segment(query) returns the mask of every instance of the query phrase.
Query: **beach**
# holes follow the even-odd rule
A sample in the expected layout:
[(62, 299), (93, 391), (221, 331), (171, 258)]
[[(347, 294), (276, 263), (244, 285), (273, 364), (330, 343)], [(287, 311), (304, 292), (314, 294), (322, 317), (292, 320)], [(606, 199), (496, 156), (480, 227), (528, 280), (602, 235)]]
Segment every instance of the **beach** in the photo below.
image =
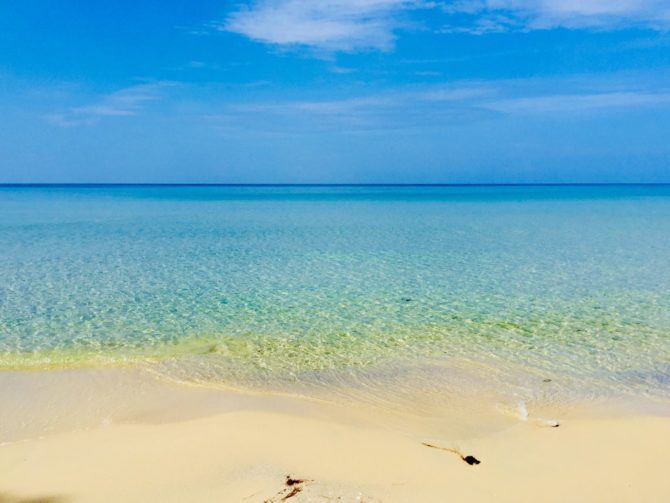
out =
[(670, 445), (670, 254), (670, 186), (500, 187), (255, 187), (124, 187), (0, 187), (0, 347), (0, 502), (195, 501), (253, 502), (306, 501), (378, 502), (663, 501), (670, 498), (666, 475)]
[(0, 503), (670, 503), (670, 0), (246, 0), (0, 1)]
[[(216, 399), (222, 411), (204, 410), (189, 418), (203, 401), (213, 403), (212, 391), (193, 401), (193, 390), (180, 390), (170, 398), (126, 412), (125, 419), (98, 418), (98, 423), (0, 445), (0, 502), (167, 501), (249, 501), (438, 502), (451, 500), (481, 502), (664, 501), (670, 494), (667, 479), (668, 453), (670, 449), (670, 417), (657, 414), (642, 415), (585, 406), (563, 412), (561, 417), (522, 417), (511, 414), (476, 418), (467, 432), (457, 427), (450, 436), (449, 425), (468, 423), (463, 407), (444, 411), (445, 429), (438, 436), (413, 419), (409, 410), (403, 429), (379, 412), (373, 416), (325, 402), (296, 397), (251, 395), (219, 391)], [(465, 462), (469, 455), (480, 464)]]

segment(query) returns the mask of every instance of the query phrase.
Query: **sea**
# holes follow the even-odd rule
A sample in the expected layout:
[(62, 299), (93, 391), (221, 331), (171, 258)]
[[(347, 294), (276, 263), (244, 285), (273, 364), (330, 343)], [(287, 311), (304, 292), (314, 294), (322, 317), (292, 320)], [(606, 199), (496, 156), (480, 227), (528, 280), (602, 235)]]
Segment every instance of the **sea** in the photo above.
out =
[(670, 185), (490, 185), (476, 186), (296, 185), (268, 186), (41, 185), (0, 187), (0, 372), (51, 372), (65, 369), (138, 367), (175, 384), (268, 392), (331, 395), (376, 393), (384, 388), (384, 400), (405, 399), (415, 391), (445, 390), (465, 394), (484, 387), (523, 403), (543, 400), (562, 402), (622, 398), (670, 399)]

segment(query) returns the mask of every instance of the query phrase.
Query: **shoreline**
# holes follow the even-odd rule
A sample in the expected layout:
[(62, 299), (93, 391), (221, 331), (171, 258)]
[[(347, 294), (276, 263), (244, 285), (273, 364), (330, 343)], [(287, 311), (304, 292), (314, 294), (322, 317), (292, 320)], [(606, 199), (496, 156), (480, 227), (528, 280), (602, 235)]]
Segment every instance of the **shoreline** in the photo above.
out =
[(34, 371), (0, 371), (0, 445), (42, 436), (94, 428), (104, 425), (142, 422), (159, 423), (201, 418), (238, 410), (265, 410), (331, 417), (371, 426), (392, 428), (403, 432), (466, 437), (477, 436), (507, 428), (525, 420), (549, 421), (566, 417), (589, 419), (638, 416), (670, 416), (670, 399), (655, 395), (612, 394), (569, 390), (574, 381), (566, 377), (550, 379), (534, 373), (525, 376), (496, 373), (494, 368), (454, 361), (448, 366), (421, 365), (412, 367), (378, 368), (367, 373), (344, 373), (298, 378), (288, 386), (238, 386), (215, 382), (184, 381), (157, 371), (153, 366), (84, 368)]
[[(133, 373), (114, 373), (122, 380), (109, 389), (108, 401), (118, 407), (110, 416), (103, 399), (91, 402), (86, 390), (101, 389), (94, 373), (77, 374), (74, 381), (59, 381), (64, 396), (73, 395), (73, 414), (83, 413), (92, 402), (102, 415), (85, 424), (43, 431), (41, 435), (0, 445), (0, 502), (18, 502), (33, 498), (52, 503), (99, 501), (280, 501), (297, 489), (288, 501), (442, 502), (451, 499), (462, 501), (655, 501), (670, 497), (666, 474), (670, 449), (670, 414), (654, 415), (646, 411), (611, 414), (596, 405), (580, 404), (555, 419), (532, 409), (526, 421), (519, 412), (471, 415), (472, 409), (455, 404), (444, 407), (440, 430), (407, 412), (401, 424), (392, 410), (387, 413), (306, 398), (142, 384)], [(460, 457), (473, 456), (482, 463), (469, 465)], [(28, 378), (34, 385), (44, 378), (35, 373)], [(286, 477), (304, 481), (286, 485)], [(6, 391), (9, 383), (5, 373), (2, 389)], [(78, 390), (72, 384), (89, 380)], [(35, 402), (45, 398), (32, 391)], [(29, 411), (14, 411), (25, 419)], [(21, 375), (10, 384), (16, 385), (26, 375)], [(55, 386), (42, 391), (53, 394)]]

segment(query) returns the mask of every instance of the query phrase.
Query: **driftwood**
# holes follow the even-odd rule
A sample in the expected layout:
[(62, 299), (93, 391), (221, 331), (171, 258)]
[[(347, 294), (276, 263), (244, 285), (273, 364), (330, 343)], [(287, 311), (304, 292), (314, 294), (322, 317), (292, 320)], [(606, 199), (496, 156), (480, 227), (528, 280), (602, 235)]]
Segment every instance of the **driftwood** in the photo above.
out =
[(477, 465), (481, 463), (481, 461), (475, 457), (471, 455), (463, 455), (461, 452), (454, 448), (443, 447), (423, 442), (422, 445), (428, 447), (445, 451), (453, 453), (457, 455), (465, 462), (469, 465)]

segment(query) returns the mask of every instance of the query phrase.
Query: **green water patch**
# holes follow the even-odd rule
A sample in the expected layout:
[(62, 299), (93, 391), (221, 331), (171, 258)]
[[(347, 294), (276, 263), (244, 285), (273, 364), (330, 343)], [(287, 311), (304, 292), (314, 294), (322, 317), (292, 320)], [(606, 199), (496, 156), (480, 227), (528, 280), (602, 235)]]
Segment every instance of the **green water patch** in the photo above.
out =
[(234, 333), (215, 331), (157, 340), (149, 344), (126, 344), (123, 338), (103, 344), (75, 344), (57, 348), (32, 351), (7, 351), (0, 353), (0, 370), (29, 370), (86, 367), (107, 367), (161, 364), (167, 361), (187, 359), (191, 367), (203, 367), (197, 374), (216, 381), (229, 381), (238, 377), (246, 379), (255, 374), (268, 378), (339, 369), (363, 368), (396, 361), (417, 361), (423, 358), (441, 358), (494, 359), (504, 364), (512, 364), (553, 374), (567, 374), (577, 377), (606, 380), (630, 372), (670, 368), (670, 345), (662, 328), (630, 318), (624, 314), (591, 309), (588, 315), (572, 316), (559, 311), (523, 318), (511, 312), (507, 318), (479, 312), (444, 313), (420, 324), (410, 324), (405, 321), (343, 331), (239, 331)]

